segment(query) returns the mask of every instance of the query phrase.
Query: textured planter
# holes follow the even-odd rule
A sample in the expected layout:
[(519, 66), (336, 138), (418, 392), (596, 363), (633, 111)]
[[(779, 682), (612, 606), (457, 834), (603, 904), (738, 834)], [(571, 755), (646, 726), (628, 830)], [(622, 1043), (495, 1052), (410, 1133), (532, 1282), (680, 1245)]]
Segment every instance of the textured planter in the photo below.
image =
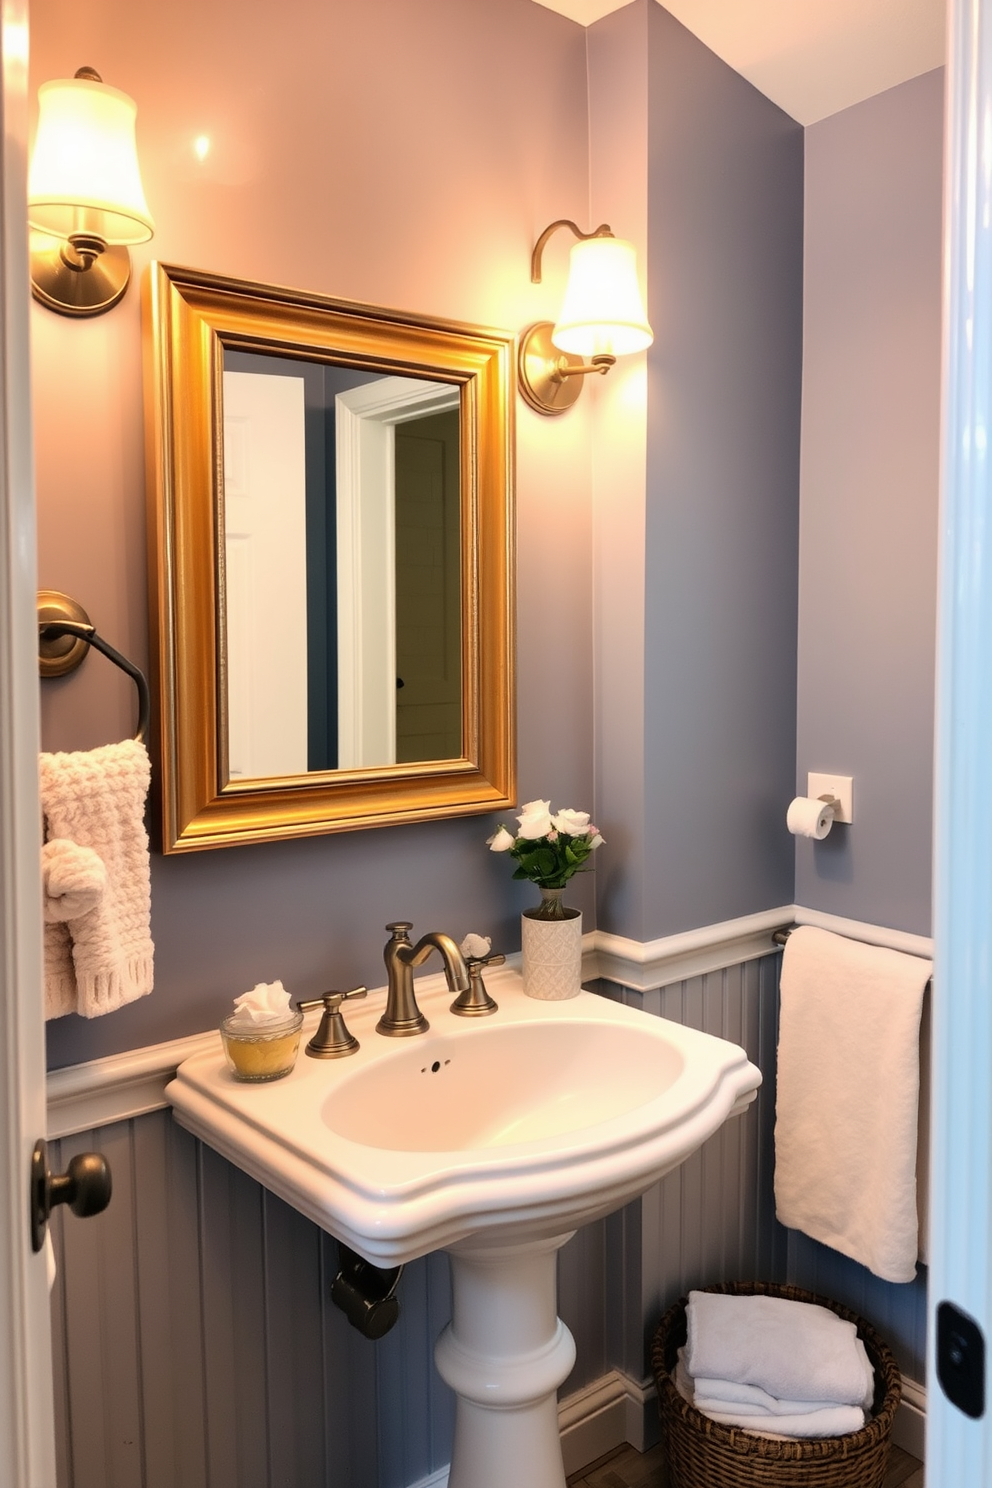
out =
[[(561, 890), (542, 890), (542, 905), (536, 909), (524, 912), (521, 918), (522, 932), (522, 964), (523, 988), (526, 995), (541, 1000), (563, 1000), (577, 995), (581, 987), (582, 918), (580, 911), (563, 907), (560, 903)], [(552, 896), (557, 896), (553, 906), (555, 918), (549, 917)]]

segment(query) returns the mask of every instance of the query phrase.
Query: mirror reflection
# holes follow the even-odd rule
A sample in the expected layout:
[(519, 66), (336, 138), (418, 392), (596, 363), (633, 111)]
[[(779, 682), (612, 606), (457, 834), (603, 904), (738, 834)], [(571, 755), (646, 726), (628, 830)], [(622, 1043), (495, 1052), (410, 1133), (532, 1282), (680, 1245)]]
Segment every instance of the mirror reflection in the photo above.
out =
[(460, 394), (455, 384), (225, 347), (223, 358), (223, 518), (229, 778), (252, 779), (460, 758), (462, 750)]

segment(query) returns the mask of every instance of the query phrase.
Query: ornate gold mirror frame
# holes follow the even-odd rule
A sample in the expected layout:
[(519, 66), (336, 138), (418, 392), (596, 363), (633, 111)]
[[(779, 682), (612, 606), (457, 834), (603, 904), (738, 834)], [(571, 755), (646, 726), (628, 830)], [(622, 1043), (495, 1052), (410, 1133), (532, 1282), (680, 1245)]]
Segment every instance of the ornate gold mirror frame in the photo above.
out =
[[(480, 813), (506, 808), (515, 800), (515, 685), (513, 649), (512, 338), (506, 334), (153, 263), (143, 289), (152, 669), (163, 851), (169, 853)], [(223, 360), (226, 347), (453, 383), (460, 392), (462, 758), (262, 779), (227, 778), (223, 528)]]

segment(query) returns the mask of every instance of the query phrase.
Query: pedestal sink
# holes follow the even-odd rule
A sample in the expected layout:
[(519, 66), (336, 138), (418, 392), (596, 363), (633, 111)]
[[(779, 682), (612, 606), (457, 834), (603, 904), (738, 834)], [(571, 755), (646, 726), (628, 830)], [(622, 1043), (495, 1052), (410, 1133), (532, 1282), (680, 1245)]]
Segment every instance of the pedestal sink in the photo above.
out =
[(486, 1019), (458, 1019), (447, 1010), (452, 997), (439, 976), (418, 981), (418, 999), (431, 1024), (429, 1033), (396, 1041), (375, 1034), (382, 997), (370, 997), (347, 1020), (362, 1044), (355, 1056), (331, 1062), (300, 1058), (291, 1076), (267, 1085), (238, 1084), (228, 1072), (221, 1052), (197, 1055), (182, 1065), (166, 1092), (184, 1126), (374, 1264), (394, 1267), (440, 1247), (450, 1252), (454, 1316), (435, 1347), (436, 1367), (458, 1396), (450, 1488), (564, 1488), (555, 1392), (571, 1370), (575, 1352), (571, 1336), (556, 1315), (556, 1253), (578, 1226), (611, 1212), (647, 1189), (754, 1099), (762, 1076), (738, 1046), (584, 992), (562, 1003), (526, 999), (517, 973), (504, 969), (485, 978), (500, 1010)]

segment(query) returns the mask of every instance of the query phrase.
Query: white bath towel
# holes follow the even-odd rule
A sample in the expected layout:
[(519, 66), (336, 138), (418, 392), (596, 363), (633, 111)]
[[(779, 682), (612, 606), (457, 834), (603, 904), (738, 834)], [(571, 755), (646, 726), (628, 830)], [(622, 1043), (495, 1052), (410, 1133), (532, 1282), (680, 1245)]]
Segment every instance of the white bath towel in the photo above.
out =
[(849, 1256), (889, 1282), (913, 1281), (919, 1247), (916, 1187), (920, 1022), (924, 991), (933, 969), (928, 961), (886, 949), (864, 945), (813, 927), (798, 927), (788, 939), (782, 968), (775, 1135), (775, 1192), (778, 1220)]
[[(779, 1439), (793, 1439), (844, 1435), (861, 1429), (865, 1423), (865, 1411), (859, 1407), (853, 1406), (792, 1402), (794, 1413), (788, 1414), (778, 1411), (765, 1413), (709, 1398), (700, 1390), (701, 1381), (693, 1379), (685, 1366), (684, 1350), (679, 1350), (674, 1382), (680, 1394), (704, 1414), (721, 1424), (738, 1427), (752, 1434)], [(776, 1401), (781, 1406), (787, 1403)]]
[[(40, 767), (42, 804), (48, 840), (65, 839), (96, 852), (106, 869), (106, 887), (92, 908), (67, 922), (76, 992), (73, 1010), (87, 1017), (99, 1016), (152, 991), (153, 949), (150, 932), (150, 864), (144, 810), (151, 771), (143, 744), (130, 740), (85, 752), (41, 755)], [(51, 949), (46, 939), (46, 1006), (65, 1003), (64, 959), (60, 965), (53, 936)], [(51, 997), (47, 985), (49, 970), (54, 978)]]
[(825, 1307), (761, 1294), (740, 1296), (692, 1291), (686, 1309), (687, 1324), (686, 1367), (693, 1378), (716, 1379), (754, 1385), (781, 1400), (862, 1407), (873, 1398), (874, 1384), (872, 1369), (853, 1325)]

